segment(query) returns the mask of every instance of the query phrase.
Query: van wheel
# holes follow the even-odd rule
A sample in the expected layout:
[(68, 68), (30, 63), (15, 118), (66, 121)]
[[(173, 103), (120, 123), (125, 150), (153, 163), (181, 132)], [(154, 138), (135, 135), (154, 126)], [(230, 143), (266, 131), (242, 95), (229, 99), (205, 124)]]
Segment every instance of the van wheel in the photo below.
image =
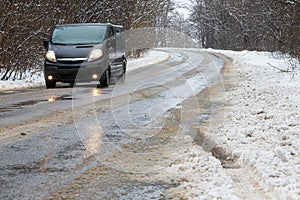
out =
[(110, 84), (110, 75), (109, 68), (106, 70), (105, 71), (102, 76), (100, 80), (100, 84), (104, 87), (108, 87)]
[(48, 89), (55, 88), (56, 86), (56, 82), (54, 81), (50, 81), (46, 80), (45, 82), (47, 90)]

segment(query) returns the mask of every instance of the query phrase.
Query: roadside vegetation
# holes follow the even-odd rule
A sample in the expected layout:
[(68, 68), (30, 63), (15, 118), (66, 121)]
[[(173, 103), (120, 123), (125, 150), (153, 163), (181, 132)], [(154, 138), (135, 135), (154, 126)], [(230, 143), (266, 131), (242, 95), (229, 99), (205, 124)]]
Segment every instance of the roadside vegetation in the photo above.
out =
[[(194, 0), (194, 5), (190, 19), (192, 25), (189, 32), (200, 42), (202, 47), (207, 48), (231, 50), (249, 50), (279, 52), (294, 58), (300, 58), (300, 0), (274, 0), (270, 1), (264, 0)], [(288, 71), (300, 71), (299, 62), (294, 62), (295, 60), (291, 59)]]
[[(191, 17), (186, 19), (177, 12), (175, 3), (171, 0), (132, 0), (128, 1), (114, 0), (108, 1), (80, 0), (68, 1), (54, 0), (50, 2), (45, 0), (11, 0), (0, 2), (0, 80), (14, 80), (23, 79), (25, 72), (32, 71), (33, 73), (42, 69), (44, 53), (42, 42), (50, 33), (51, 27), (56, 24), (69, 23), (100, 22), (108, 22), (116, 24), (121, 24), (128, 30), (147, 27), (168, 28), (190, 35), (199, 43), (199, 47), (220, 49), (243, 50), (252, 50), (280, 52), (295, 58), (300, 58), (300, 0), (276, 0), (272, 1), (248, 0), (191, 0)], [(294, 71), (300, 68), (298, 64), (293, 64), (290, 70)], [(159, 46), (167, 46), (162, 41)]]
[(147, 1), (135, 0), (126, 1), (116, 0), (105, 1), (85, 0), (76, 0), (72, 1), (58, 0), (49, 1), (43, 0), (11, 0), (0, 2), (0, 80), (6, 80), (11, 79), (15, 80), (23, 78), (25, 72), (29, 70), (35, 71), (41, 69), (43, 65), (44, 52), (43, 45), (43, 40), (49, 37), (51, 29), (55, 24), (72, 23), (90, 23), (107, 22), (117, 24), (122, 24), (126, 30), (147, 27), (166, 27), (172, 20), (176, 20), (176, 13), (170, 14), (174, 8), (174, 4), (169, 0), (151, 0)]

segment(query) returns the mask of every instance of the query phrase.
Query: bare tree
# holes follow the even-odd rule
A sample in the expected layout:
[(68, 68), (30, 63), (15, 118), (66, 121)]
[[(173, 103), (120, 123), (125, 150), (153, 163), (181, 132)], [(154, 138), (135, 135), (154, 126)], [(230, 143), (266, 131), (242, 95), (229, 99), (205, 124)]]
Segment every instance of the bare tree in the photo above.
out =
[(51, 28), (56, 24), (71, 23), (98, 22), (107, 22), (121, 24), (128, 30), (131, 29), (151, 26), (155, 26), (158, 15), (165, 20), (164, 24), (166, 23), (171, 2), (170, 0), (131, 0), (127, 1), (115, 0), (106, 1), (88, 0), (76, 0), (72, 1), (62, 0), (54, 0), (50, 1), (42, 0), (9, 0), (0, 2), (0, 80), (6, 80), (10, 78), (17, 79), (22, 79), (25, 71), (32, 70), (40, 70), (43, 65), (43, 57), (44, 51), (42, 47), (42, 40), (46, 38), (50, 33)]
[(193, 12), (190, 19), (193, 23), (192, 28), (194, 31), (194, 35), (202, 45), (204, 47), (239, 50), (247, 49), (250, 50), (256, 50), (279, 51), (291, 54), (292, 56), (300, 58), (300, 51), (299, 47), (300, 41), (300, 0), (274, 0), (276, 1), (259, 0), (194, 0)]

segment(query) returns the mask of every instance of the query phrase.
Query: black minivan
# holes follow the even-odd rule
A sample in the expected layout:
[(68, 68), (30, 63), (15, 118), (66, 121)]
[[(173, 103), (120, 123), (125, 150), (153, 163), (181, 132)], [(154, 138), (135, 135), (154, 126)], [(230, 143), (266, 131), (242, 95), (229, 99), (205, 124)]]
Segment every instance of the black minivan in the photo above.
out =
[(75, 24), (57, 25), (53, 28), (50, 39), (44, 41), (44, 46), (47, 51), (44, 66), (44, 72), (46, 87), (49, 88), (54, 88), (57, 82), (69, 83), (72, 84), (80, 82), (100, 81), (100, 85), (104, 87), (109, 86), (111, 77), (120, 77), (125, 75), (127, 63), (125, 52), (125, 47), (123, 35), (123, 28), (122, 26), (105, 23), (84, 23), (82, 24)]

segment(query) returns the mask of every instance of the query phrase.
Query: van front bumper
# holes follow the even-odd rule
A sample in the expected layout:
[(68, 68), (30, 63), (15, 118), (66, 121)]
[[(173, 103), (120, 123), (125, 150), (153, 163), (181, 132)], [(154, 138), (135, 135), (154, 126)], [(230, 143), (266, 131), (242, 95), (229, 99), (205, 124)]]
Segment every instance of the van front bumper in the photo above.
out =
[(44, 75), (47, 80), (49, 76), (53, 76), (51, 81), (67, 83), (82, 82), (100, 81), (100, 78), (106, 69), (107, 65), (105, 60), (101, 60), (97, 62), (84, 62), (80, 64), (68, 64), (56, 63), (45, 61), (44, 66)]

